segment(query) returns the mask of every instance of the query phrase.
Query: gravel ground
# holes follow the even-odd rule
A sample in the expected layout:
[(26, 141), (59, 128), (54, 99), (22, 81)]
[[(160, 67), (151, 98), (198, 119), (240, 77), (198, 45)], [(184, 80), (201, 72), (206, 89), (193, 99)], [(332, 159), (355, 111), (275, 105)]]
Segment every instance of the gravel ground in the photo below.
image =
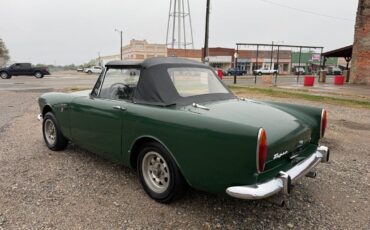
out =
[[(296, 184), (291, 195), (284, 197), (280, 194), (275, 198), (285, 198), (286, 206), (280, 207), (266, 201), (246, 201), (190, 190), (184, 198), (169, 205), (159, 204), (147, 197), (143, 191), (133, 170), (111, 163), (73, 145), (61, 152), (52, 152), (45, 145), (42, 138), (41, 125), (36, 119), (38, 109), (35, 99), (40, 93), (34, 92), (7, 92), (3, 91), (0, 96), (0, 159), (0, 229), (93, 229), (260, 229), (370, 229), (370, 181), (370, 110), (328, 105), (323, 105), (329, 110), (329, 127), (322, 144), (332, 147), (331, 163), (318, 165), (316, 179), (304, 178)], [(287, 102), (319, 106), (318, 103), (289, 99), (282, 99)], [(283, 100), (261, 96), (243, 95), (249, 98), (265, 100)]]

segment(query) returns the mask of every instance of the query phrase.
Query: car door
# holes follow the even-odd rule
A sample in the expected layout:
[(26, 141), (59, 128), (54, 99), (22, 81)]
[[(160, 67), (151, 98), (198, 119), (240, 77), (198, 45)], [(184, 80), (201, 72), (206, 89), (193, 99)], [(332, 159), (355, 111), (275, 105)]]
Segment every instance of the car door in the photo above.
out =
[(12, 65), (11, 70), (12, 75), (18, 76), (16, 75), (21, 75), (22, 71), (21, 68), (21, 64), (17, 63), (17, 64)]
[(121, 139), (122, 141), (122, 116), (123, 110), (120, 109), (124, 107), (123, 102), (119, 101), (104, 99), (91, 96), (86, 97), (78, 97), (74, 99), (72, 108), (71, 121), (71, 134), (75, 142), (85, 148), (106, 158), (119, 163), (122, 159), (121, 149), (122, 147)]
[[(137, 84), (138, 78), (127, 77), (127, 72), (120, 69), (110, 69), (112, 70), (103, 71), (98, 80), (91, 94), (85, 97), (78, 97), (73, 100), (71, 116), (71, 133), (74, 141), (91, 151), (111, 160), (117, 162), (122, 162), (123, 158), (122, 151), (123, 131), (123, 117), (130, 99), (132, 91), (128, 86)], [(123, 93), (123, 88), (128, 91)]]
[(27, 63), (22, 63), (20, 69), (20, 73), (21, 71), (20, 75), (32, 75), (31, 64)]

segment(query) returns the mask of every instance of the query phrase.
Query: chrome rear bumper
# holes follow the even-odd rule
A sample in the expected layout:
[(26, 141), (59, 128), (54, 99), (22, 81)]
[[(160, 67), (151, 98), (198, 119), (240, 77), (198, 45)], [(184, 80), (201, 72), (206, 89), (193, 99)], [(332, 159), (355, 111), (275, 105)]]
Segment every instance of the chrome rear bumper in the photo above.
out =
[(330, 151), (328, 147), (321, 146), (317, 148), (316, 152), (306, 159), (304, 161), (300, 162), (292, 168), (286, 172), (281, 171), (279, 176), (271, 180), (261, 184), (242, 186), (238, 186), (230, 187), (226, 189), (226, 193), (231, 196), (236, 198), (245, 199), (249, 199), (253, 200), (258, 199), (262, 199), (273, 195), (281, 191), (289, 195), (291, 184), (300, 178), (306, 175), (321, 162), (328, 162), (329, 160)]

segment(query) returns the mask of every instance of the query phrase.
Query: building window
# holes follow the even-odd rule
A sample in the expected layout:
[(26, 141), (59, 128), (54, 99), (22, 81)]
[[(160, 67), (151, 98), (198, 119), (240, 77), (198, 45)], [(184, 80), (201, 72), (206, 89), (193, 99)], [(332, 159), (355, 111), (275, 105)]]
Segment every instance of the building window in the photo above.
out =
[(288, 71), (289, 67), (289, 64), (283, 64), (283, 70), (284, 72)]
[(138, 55), (140, 54), (136, 55), (136, 59), (144, 59), (146, 57), (143, 55)]

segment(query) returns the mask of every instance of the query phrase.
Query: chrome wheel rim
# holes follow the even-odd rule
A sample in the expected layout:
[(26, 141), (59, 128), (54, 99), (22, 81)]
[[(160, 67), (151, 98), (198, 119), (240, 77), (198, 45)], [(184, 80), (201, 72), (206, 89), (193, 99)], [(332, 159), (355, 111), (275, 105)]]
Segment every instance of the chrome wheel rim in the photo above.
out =
[(36, 77), (39, 78), (41, 77), (41, 73), (36, 73)]
[(5, 79), (9, 76), (5, 73), (3, 73), (0, 75), (2, 79)]
[(49, 119), (45, 121), (44, 130), (46, 140), (50, 145), (54, 145), (56, 141), (57, 134), (56, 133), (56, 128), (54, 122)]
[(143, 177), (147, 186), (153, 191), (157, 193), (162, 193), (166, 191), (168, 189), (170, 180), (170, 174), (169, 169), (167, 163), (164, 159), (159, 153), (153, 151), (149, 151), (151, 152), (146, 153), (143, 159), (142, 166), (142, 171)]

